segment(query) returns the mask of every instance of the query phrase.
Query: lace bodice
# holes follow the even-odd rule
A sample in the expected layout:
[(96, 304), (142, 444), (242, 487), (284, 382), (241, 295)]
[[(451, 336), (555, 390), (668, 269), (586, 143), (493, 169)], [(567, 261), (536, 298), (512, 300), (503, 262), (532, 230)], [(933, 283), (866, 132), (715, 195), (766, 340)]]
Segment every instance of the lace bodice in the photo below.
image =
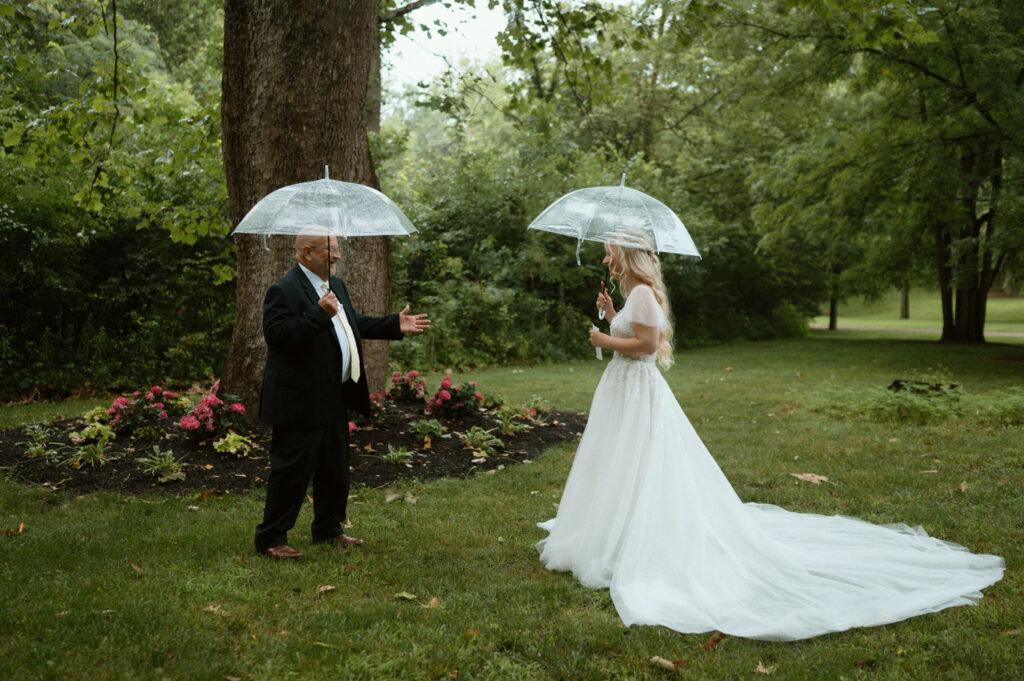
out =
[[(611, 322), (610, 327), (610, 332), (612, 336), (620, 338), (635, 338), (633, 324), (640, 324), (646, 326), (654, 326), (660, 329), (664, 327), (666, 322), (664, 314), (651, 288), (647, 286), (641, 285), (632, 289), (623, 306)], [(630, 355), (616, 351), (613, 358), (654, 363), (656, 356), (656, 352), (649, 355)]]

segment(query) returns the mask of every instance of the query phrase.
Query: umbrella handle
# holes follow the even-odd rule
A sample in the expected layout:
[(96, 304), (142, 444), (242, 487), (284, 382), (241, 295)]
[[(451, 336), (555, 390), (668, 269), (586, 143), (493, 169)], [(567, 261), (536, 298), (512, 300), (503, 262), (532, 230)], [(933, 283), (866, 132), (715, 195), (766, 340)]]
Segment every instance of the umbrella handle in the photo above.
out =
[(268, 245), (267, 234), (263, 232), (262, 236), (263, 248), (268, 252), (272, 250)]

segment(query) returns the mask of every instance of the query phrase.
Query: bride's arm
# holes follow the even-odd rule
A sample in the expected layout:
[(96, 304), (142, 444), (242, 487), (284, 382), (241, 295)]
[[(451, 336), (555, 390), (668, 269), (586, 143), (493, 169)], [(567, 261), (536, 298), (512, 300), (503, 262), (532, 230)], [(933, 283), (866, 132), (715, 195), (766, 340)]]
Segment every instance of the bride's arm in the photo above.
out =
[(605, 348), (625, 354), (643, 356), (654, 354), (657, 350), (659, 339), (659, 331), (658, 327), (644, 325), (632, 323), (635, 338), (621, 338), (608, 335), (592, 329), (590, 335), (592, 346)]

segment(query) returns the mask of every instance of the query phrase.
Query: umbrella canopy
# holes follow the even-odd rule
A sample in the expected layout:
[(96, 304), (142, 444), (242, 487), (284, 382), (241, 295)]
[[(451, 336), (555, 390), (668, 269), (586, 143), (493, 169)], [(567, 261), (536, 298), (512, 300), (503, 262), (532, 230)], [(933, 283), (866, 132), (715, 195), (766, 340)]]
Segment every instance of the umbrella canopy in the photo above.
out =
[(528, 227), (577, 238), (577, 260), (579, 264), (579, 244), (586, 240), (630, 246), (636, 246), (635, 238), (631, 240), (628, 235), (639, 232), (649, 236), (657, 253), (665, 252), (700, 257), (699, 252), (682, 222), (670, 208), (647, 194), (625, 186), (625, 176), (619, 186), (603, 186), (581, 189), (565, 195), (546, 208)]
[(282, 187), (264, 197), (250, 210), (234, 230), (234, 234), (243, 233), (269, 235), (296, 235), (310, 225), (317, 225), (325, 229), (327, 235), (340, 237), (408, 235), (418, 231), (400, 208), (384, 194), (372, 188), (360, 184), (331, 180), (326, 169), (324, 179)]

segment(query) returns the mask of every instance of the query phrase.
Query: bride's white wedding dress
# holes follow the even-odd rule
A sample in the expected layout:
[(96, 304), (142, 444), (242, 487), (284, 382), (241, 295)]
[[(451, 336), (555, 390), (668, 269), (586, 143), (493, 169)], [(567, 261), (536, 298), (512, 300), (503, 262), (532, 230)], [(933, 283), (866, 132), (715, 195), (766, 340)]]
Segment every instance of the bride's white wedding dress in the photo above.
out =
[[(877, 526), (854, 518), (790, 512), (773, 505), (742, 503), (687, 419), (651, 356), (632, 357), (615, 353), (597, 387), (585, 429), (555, 517), (539, 525), (550, 532), (538, 545), (541, 559), (548, 569), (572, 571), (585, 587), (610, 587), (612, 600), (624, 624), (662, 625), (685, 634), (712, 631), (756, 639), (795, 640), (850, 628), (888, 623), (954, 606), (978, 603), (982, 589), (1001, 579), (1005, 563), (999, 556), (972, 554), (959, 545), (930, 537), (920, 528), (898, 525)], [(610, 325), (613, 336), (633, 337), (632, 323), (661, 327), (666, 322), (650, 288), (638, 285)]]

